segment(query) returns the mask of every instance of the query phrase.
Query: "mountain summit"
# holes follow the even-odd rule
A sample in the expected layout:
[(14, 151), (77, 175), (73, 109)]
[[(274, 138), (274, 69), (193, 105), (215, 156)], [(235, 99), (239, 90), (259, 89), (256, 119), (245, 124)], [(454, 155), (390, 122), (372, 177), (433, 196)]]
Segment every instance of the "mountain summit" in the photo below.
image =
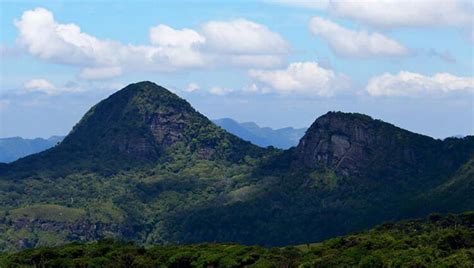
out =
[(105, 168), (113, 171), (157, 162), (177, 150), (191, 157), (213, 160), (239, 162), (247, 155), (260, 155), (264, 150), (223, 130), (197, 111), (186, 101), (166, 89), (151, 82), (140, 82), (131, 84), (115, 93), (91, 108), (59, 145), (41, 153), (24, 158), (14, 163), (13, 166), (25, 166), (39, 168), (69, 167), (73, 169), (98, 170)]
[[(379, 175), (383, 177), (410, 177), (409, 174), (415, 177), (421, 175), (421, 172), (439, 169), (443, 172), (459, 167), (473, 152), (472, 148), (463, 148), (459, 147), (461, 139), (455, 139), (437, 140), (430, 137), (411, 132), (382, 121), (374, 119), (369, 116), (356, 113), (330, 112), (320, 117), (313, 123), (299, 143), (296, 149), (297, 158), (304, 166), (312, 168), (319, 167), (329, 168), (339, 174), (355, 176), (359, 175), (370, 176)], [(452, 157), (456, 153), (463, 160), (459, 161)]]

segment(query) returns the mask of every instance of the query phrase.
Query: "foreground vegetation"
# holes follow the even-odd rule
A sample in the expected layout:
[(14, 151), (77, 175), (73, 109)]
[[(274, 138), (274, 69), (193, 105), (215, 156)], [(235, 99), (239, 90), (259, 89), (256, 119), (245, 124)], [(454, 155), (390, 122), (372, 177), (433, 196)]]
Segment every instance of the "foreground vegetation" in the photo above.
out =
[(0, 267), (112, 267), (240, 267), (244, 266), (255, 267), (345, 267), (349, 266), (372, 267), (474, 267), (474, 212), (468, 212), (463, 214), (443, 216), (434, 213), (424, 220), (415, 220), (384, 224), (368, 231), (331, 239), (320, 243), (278, 248), (267, 248), (234, 244), (207, 244), (154, 246), (146, 248), (130, 243), (105, 240), (88, 244), (73, 243), (58, 247), (47, 247), (31, 249), (15, 253), (4, 253), (0, 258)]

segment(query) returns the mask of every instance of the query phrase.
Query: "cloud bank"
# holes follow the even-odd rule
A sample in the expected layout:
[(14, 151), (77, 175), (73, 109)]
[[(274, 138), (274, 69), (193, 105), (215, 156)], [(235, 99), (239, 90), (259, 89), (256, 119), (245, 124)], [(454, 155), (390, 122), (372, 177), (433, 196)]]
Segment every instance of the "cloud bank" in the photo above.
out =
[(408, 49), (396, 41), (380, 33), (369, 33), (366, 31), (356, 31), (345, 28), (331, 21), (318, 17), (313, 17), (310, 22), (309, 27), (311, 32), (316, 36), (320, 37), (325, 40), (333, 51), (339, 56), (352, 57), (365, 57), (388, 56), (403, 56), (409, 53)]
[[(347, 78), (341, 75), (336, 74), (334, 71), (320, 67), (317, 62), (297, 62), (289, 64), (286, 69), (268, 70), (249, 70), (249, 76), (259, 83), (263, 85), (262, 92), (276, 92), (280, 94), (292, 94), (327, 97), (333, 96), (339, 89), (342, 89), (347, 86)], [(256, 85), (252, 84), (246, 91), (251, 92), (257, 92), (259, 91)]]
[(150, 28), (149, 34), (150, 44), (123, 44), (114, 40), (100, 39), (81, 31), (80, 27), (74, 24), (64, 24), (56, 21), (52, 12), (43, 8), (37, 8), (33, 10), (25, 11), (15, 25), (19, 31), (18, 42), (32, 55), (44, 60), (53, 62), (82, 67), (80, 77), (84, 79), (103, 79), (121, 75), (122, 73), (134, 71), (174, 71), (195, 68), (206, 68), (218, 66), (223, 63), (238, 67), (248, 67), (267, 68), (282, 65), (284, 55), (289, 52), (289, 44), (277, 33), (273, 32), (263, 25), (243, 19), (228, 21), (211, 21), (204, 24), (201, 29), (196, 30), (188, 29), (175, 29), (169, 26), (161, 24)]
[(461, 77), (446, 73), (439, 73), (429, 76), (411, 72), (402, 71), (397, 74), (386, 73), (379, 76), (374, 77), (370, 79), (365, 90), (372, 96), (403, 96), (414, 97), (438, 95), (458, 92), (465, 93), (474, 93), (474, 77)]

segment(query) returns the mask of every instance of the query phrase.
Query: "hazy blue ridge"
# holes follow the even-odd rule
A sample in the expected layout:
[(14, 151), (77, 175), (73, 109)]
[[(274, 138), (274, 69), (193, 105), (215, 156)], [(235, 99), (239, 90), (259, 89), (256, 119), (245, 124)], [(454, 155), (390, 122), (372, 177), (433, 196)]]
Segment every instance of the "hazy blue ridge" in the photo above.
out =
[(27, 139), (20, 137), (14, 137), (0, 138), (0, 162), (5, 163), (12, 162), (20, 158), (25, 156), (43, 151), (52, 147), (62, 140), (65, 136), (52, 136), (46, 139), (42, 138)]
[(227, 131), (243, 139), (251, 142), (262, 147), (273, 146), (277, 148), (286, 149), (297, 145), (302, 136), (306, 133), (307, 128), (296, 128), (290, 127), (275, 129), (268, 127), (261, 127), (253, 122), (246, 122), (240, 123), (230, 118), (214, 119), (213, 122)]

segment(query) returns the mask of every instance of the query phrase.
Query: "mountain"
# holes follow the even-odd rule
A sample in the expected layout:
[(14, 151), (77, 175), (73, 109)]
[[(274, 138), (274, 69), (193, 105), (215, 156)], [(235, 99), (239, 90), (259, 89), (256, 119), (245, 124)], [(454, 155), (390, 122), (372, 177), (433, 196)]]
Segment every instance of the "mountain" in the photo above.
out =
[(54, 174), (67, 174), (72, 171), (97, 171), (107, 173), (149, 165), (171, 158), (174, 152), (179, 151), (191, 158), (198, 158), (223, 161), (243, 161), (244, 157), (248, 155), (256, 156), (261, 154), (264, 150), (248, 142), (244, 141), (214, 125), (211, 121), (191, 107), (189, 103), (167, 90), (150, 82), (142, 82), (130, 85), (100, 102), (89, 110), (80, 121), (58, 146), (34, 155), (26, 157), (15, 162), (10, 165), (9, 172), (23, 172), (27, 176), (29, 170), (36, 172), (42, 171)]
[(360, 114), (329, 112), (316, 120), (303, 137), (297, 147), (283, 152), (258, 167), (251, 175), (261, 178), (259, 183), (245, 188), (246, 192), (255, 193), (247, 198), (225, 204), (214, 204), (176, 216), (170, 224), (168, 233), (179, 234), (172, 239), (184, 239), (190, 243), (202, 241), (233, 241), (246, 244), (281, 245), (309, 242), (368, 228), (382, 222), (426, 215), (434, 211), (460, 212), (471, 209), (473, 197), (465, 187), (468, 183), (472, 184), (474, 177), (468, 174), (462, 182), (452, 186), (459, 195), (450, 199), (464, 200), (465, 206), (459, 206), (453, 202), (448, 205), (443, 205), (449, 196), (439, 199), (434, 195), (425, 196), (449, 182), (451, 177), (471, 165), (474, 158), (474, 136), (461, 139), (451, 138), (444, 140), (438, 140), (404, 130), (385, 122)]
[(262, 147), (272, 146), (283, 149), (287, 149), (296, 145), (307, 129), (303, 128), (296, 129), (291, 127), (277, 129), (273, 129), (268, 127), (261, 127), (253, 122), (247, 122), (241, 123), (229, 118), (225, 118), (221, 119), (213, 120), (215, 124), (223, 128), (227, 131), (243, 139), (251, 142)]
[(474, 146), (472, 136), (465, 139), (451, 138), (442, 141), (407, 131), (392, 125), (361, 114), (349, 114), (338, 112), (330, 112), (316, 120), (296, 148), (296, 156), (301, 164), (309, 168), (318, 167), (326, 167), (340, 174), (351, 176), (382, 177), (386, 179), (411, 176), (413, 177), (428, 176), (443, 176), (451, 174), (472, 155)]
[(6, 251), (31, 247), (59, 245), (71, 241), (92, 241), (108, 237), (132, 240), (144, 245), (177, 243), (230, 242), (275, 246), (308, 243), (369, 228), (382, 222), (424, 216), (436, 211), (457, 212), (474, 209), (473, 197), (469, 189), (473, 181), (472, 168), (474, 161), (474, 136), (438, 140), (411, 132), (362, 114), (330, 112), (316, 119), (296, 147), (285, 150), (258, 147), (227, 132), (193, 109), (189, 103), (152, 82), (141, 82), (127, 86), (91, 108), (62, 142), (49, 150), (0, 166), (0, 249)]
[[(219, 126), (228, 132), (242, 139), (262, 147), (273, 146), (277, 148), (286, 149), (296, 145), (305, 132), (306, 128), (295, 129), (291, 127), (278, 129), (274, 129), (267, 127), (262, 128), (252, 122), (241, 123), (229, 118), (212, 120), (213, 123)], [(27, 139), (19, 137), (4, 138), (0, 138), (0, 162), (9, 163), (26, 156), (44, 151), (56, 145), (64, 139), (64, 136), (53, 136), (47, 139), (39, 138), (31, 139)]]
[(59, 247), (41, 248), (14, 253), (0, 254), (0, 267), (48, 267), (52, 266), (67, 267), (80, 266), (147, 267), (312, 267), (474, 267), (474, 212), (457, 215), (444, 216), (437, 214), (432, 214), (426, 219), (412, 220), (381, 225), (370, 230), (324, 241), (320, 243), (278, 248), (264, 248), (256, 246), (246, 246), (235, 244), (160, 245), (145, 248), (134, 244), (115, 241), (109, 239), (90, 244), (82, 244), (74, 243)]
[(54, 146), (60, 142), (64, 137), (62, 136), (52, 136), (47, 139), (40, 138), (30, 139), (25, 139), (18, 137), (0, 138), (0, 162), (4, 163), (8, 163), (18, 159), (22, 157), (42, 151), (50, 148)]

